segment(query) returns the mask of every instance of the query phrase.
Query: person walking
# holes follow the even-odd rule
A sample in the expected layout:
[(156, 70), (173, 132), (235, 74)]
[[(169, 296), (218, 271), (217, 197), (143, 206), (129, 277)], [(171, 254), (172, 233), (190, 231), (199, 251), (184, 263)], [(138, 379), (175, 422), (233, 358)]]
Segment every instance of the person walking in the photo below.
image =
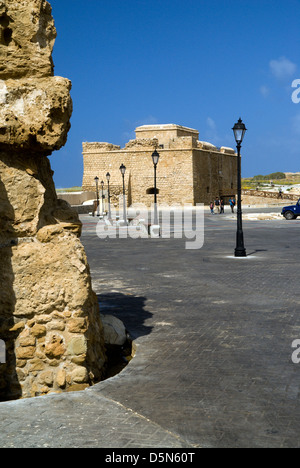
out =
[(224, 215), (224, 201), (222, 198), (220, 201), (220, 214), (222, 214), (223, 213)]
[(210, 202), (210, 206), (211, 214), (214, 214), (214, 202)]
[(232, 213), (234, 213), (235, 201), (234, 197), (231, 197), (229, 201), (229, 202), (231, 209)]
[(216, 199), (214, 203), (215, 206), (218, 213), (220, 214), (220, 202), (219, 197), (216, 197)]

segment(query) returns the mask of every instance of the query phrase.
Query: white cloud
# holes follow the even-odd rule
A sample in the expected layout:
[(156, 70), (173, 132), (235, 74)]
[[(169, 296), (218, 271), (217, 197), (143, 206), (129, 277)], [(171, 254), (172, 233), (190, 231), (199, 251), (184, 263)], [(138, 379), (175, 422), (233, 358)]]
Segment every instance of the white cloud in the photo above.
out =
[(216, 122), (210, 117), (207, 117), (206, 121), (207, 129), (205, 133), (205, 139), (209, 142), (217, 146), (222, 145), (223, 145), (223, 141), (220, 137)]
[(210, 129), (210, 130), (215, 131), (216, 131), (216, 124), (214, 120), (212, 118), (208, 117), (207, 120), (207, 124)]
[(154, 116), (150, 115), (146, 117), (135, 122), (135, 125), (136, 127), (144, 125), (153, 125), (158, 124), (158, 119)]
[(262, 96), (266, 98), (270, 93), (270, 89), (266, 86), (262, 85), (260, 88), (260, 92), (262, 95)]
[(295, 74), (297, 67), (297, 65), (285, 57), (282, 57), (276, 60), (271, 60), (269, 64), (272, 73), (276, 78), (281, 80), (282, 79), (289, 78)]

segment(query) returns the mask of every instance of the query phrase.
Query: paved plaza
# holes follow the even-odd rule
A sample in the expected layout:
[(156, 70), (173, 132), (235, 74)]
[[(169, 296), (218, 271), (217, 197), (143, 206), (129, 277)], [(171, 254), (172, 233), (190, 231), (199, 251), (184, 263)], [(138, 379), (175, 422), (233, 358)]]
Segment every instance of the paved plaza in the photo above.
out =
[(205, 212), (205, 245), (200, 250), (186, 250), (184, 238), (133, 239), (129, 238), (99, 239), (96, 234), (97, 217), (81, 216), (84, 228), (82, 239), (90, 264), (94, 290), (98, 296), (103, 314), (113, 314), (122, 320), (135, 342), (137, 354), (121, 373), (82, 392), (54, 395), (0, 404), (0, 447), (91, 447), (114, 448), (192, 448), (300, 447), (300, 365), (292, 362), (293, 341), (300, 338), (300, 298), (298, 294), (300, 245), (299, 240), (300, 220), (244, 221), (244, 235), (248, 258), (233, 259), (236, 224), (229, 214), (213, 216)]

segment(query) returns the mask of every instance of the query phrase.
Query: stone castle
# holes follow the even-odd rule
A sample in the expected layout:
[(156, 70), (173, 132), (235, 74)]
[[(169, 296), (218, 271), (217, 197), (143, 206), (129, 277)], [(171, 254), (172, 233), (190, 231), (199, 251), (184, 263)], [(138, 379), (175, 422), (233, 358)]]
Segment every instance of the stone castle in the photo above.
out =
[(142, 203), (149, 206), (153, 203), (154, 183), (154, 171), (151, 155), (156, 147), (160, 155), (157, 169), (157, 181), (158, 203), (177, 204), (194, 204), (201, 203), (208, 204), (217, 197), (223, 197), (225, 203), (237, 190), (237, 158), (234, 150), (226, 147), (218, 148), (210, 143), (199, 141), (199, 132), (193, 129), (173, 124), (165, 125), (146, 125), (136, 128), (136, 139), (128, 142), (124, 148), (108, 143), (95, 142), (91, 143), (83, 143), (83, 156), (84, 164), (83, 191), (95, 190), (95, 183), (94, 178), (97, 176), (106, 183), (105, 175), (108, 171), (111, 175), (110, 185), (112, 201), (116, 205), (119, 195), (123, 192), (122, 179), (119, 168), (122, 163), (126, 166), (125, 180), (128, 206), (134, 203)]

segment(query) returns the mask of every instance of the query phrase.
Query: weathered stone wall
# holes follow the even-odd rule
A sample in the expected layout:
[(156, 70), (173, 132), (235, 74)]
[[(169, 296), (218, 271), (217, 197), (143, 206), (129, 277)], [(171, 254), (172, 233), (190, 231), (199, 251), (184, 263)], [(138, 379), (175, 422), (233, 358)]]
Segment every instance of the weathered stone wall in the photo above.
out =
[(6, 364), (0, 364), (0, 400), (43, 395), (48, 393), (83, 388), (101, 379), (106, 361), (102, 325), (100, 319), (97, 298), (92, 290), (89, 268), (83, 247), (79, 240), (81, 224), (77, 216), (65, 201), (57, 199), (50, 164), (47, 155), (65, 144), (70, 124), (72, 105), (70, 94), (71, 82), (65, 78), (54, 77), (51, 53), (56, 33), (49, 3), (44, 0), (0, 0), (0, 256), (0, 338), (6, 343)]
[(128, 203), (142, 203), (150, 206), (153, 201), (154, 170), (151, 156), (156, 146), (160, 155), (157, 172), (158, 203), (177, 204), (175, 203), (185, 204), (208, 203), (217, 196), (230, 196), (236, 194), (237, 176), (237, 159), (234, 150), (223, 147), (219, 149), (209, 143), (197, 141), (195, 137), (199, 133), (195, 130), (175, 125), (164, 125), (160, 126), (144, 126), (136, 129), (137, 139), (131, 141), (122, 149), (118, 146), (107, 143), (83, 143), (84, 174), (83, 179), (83, 190), (95, 190), (94, 178), (97, 176), (106, 183), (105, 173), (110, 172), (111, 176), (111, 184), (112, 202), (118, 204), (118, 197), (122, 192), (122, 178), (119, 168), (122, 163), (126, 166), (126, 173), (125, 177)]
[[(151, 156), (156, 146), (148, 146), (136, 145), (136, 147), (131, 147), (129, 151), (123, 150), (115, 150), (108, 152), (85, 152), (89, 145), (84, 143), (84, 155), (85, 165), (83, 186), (83, 190), (91, 190), (95, 185), (94, 178), (97, 175), (106, 182), (105, 174), (110, 171), (111, 177), (110, 187), (112, 203), (119, 205), (119, 197), (123, 190), (122, 177), (119, 168), (122, 163), (126, 165), (125, 184), (128, 204), (137, 203), (143, 203), (149, 206), (153, 203), (153, 194), (146, 193), (154, 187), (154, 170)], [(191, 151), (173, 151), (159, 150), (160, 154), (160, 158), (157, 173), (157, 185), (159, 189), (158, 202), (171, 204), (182, 200), (183, 203), (193, 203), (193, 180), (185, 174), (192, 174), (192, 155)], [(172, 168), (170, 173), (168, 167)]]
[[(252, 196), (264, 198), (279, 199), (279, 192), (273, 192), (254, 190), (242, 190), (242, 195)], [(295, 194), (291, 193), (291, 194), (284, 193), (282, 196), (283, 199), (288, 200), (296, 201), (300, 198), (300, 194)]]

